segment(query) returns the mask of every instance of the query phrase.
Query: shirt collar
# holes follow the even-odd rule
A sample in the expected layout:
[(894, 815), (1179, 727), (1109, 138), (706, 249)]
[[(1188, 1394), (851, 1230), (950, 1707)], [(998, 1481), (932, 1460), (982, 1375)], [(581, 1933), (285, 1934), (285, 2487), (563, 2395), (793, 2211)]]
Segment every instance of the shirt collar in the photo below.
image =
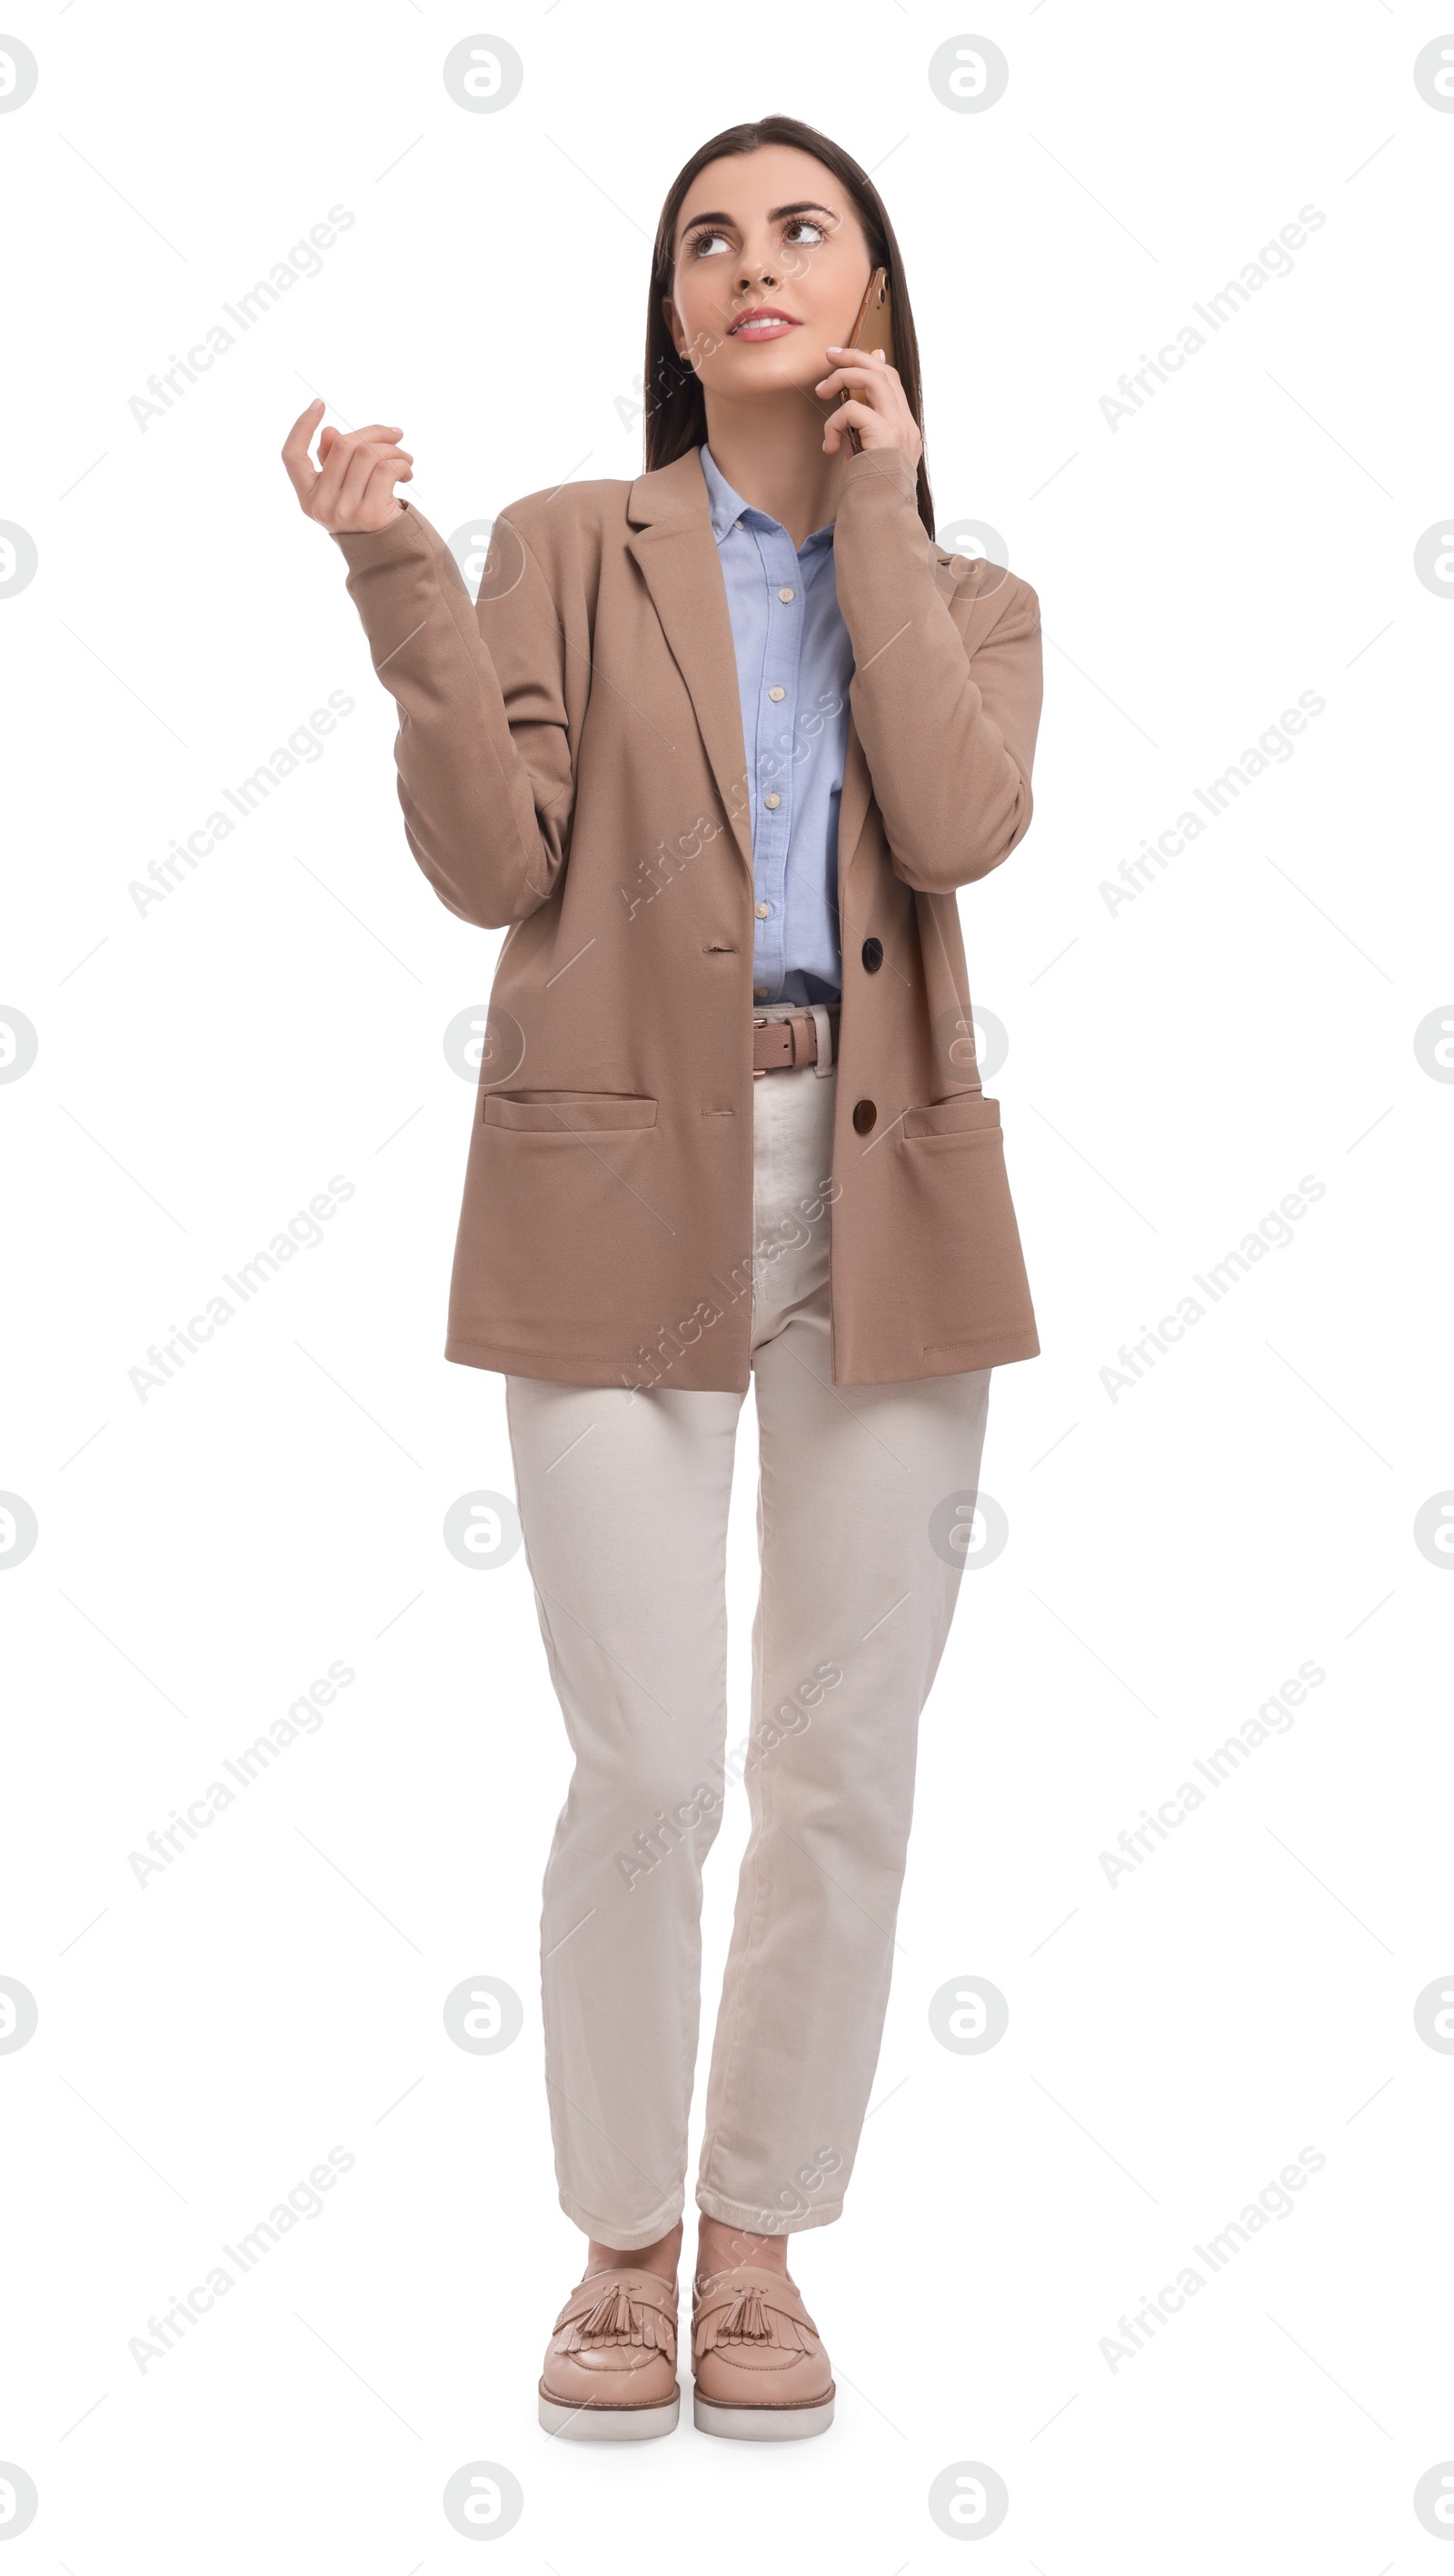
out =
[[(738, 521), (787, 535), (780, 523), (744, 500), (725, 479), (704, 440), (698, 451), (708, 492), (710, 517), (715, 539), (719, 547)], [(811, 534), (797, 552), (802, 553), (832, 544), (834, 527), (830, 524)]]

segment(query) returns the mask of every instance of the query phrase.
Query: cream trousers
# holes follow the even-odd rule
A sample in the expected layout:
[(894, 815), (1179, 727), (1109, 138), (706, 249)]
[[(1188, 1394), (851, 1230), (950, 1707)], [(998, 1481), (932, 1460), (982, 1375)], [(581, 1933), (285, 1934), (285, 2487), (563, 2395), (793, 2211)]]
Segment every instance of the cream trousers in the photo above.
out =
[(561, 2206), (583, 2230), (615, 2248), (637, 2250), (668, 2232), (684, 2209), (689, 2111), (698, 2038), (702, 1867), (719, 1825), (727, 1779), (745, 1776), (751, 1818), (710, 2068), (696, 2202), (712, 2218), (773, 2234), (825, 2224), (839, 2217), (879, 2054), (911, 1813), (918, 1720), (945, 1646), (961, 1571), (930, 1539), (931, 1515), (948, 1499), (961, 1527), (973, 1513), (991, 1372), (879, 1387), (831, 1388), (829, 1340), (829, 1184), (835, 1069), (808, 1066), (754, 1082), (753, 1362), (759, 1429), (759, 1598), (754, 1627), (750, 1737), (727, 1754), (725, 1547), (739, 1393), (672, 1389), (669, 1368), (646, 1393), (507, 1377), (507, 1409), (525, 1543), (550, 1670), (576, 1761), (545, 1871), (542, 1964), (546, 2069)]

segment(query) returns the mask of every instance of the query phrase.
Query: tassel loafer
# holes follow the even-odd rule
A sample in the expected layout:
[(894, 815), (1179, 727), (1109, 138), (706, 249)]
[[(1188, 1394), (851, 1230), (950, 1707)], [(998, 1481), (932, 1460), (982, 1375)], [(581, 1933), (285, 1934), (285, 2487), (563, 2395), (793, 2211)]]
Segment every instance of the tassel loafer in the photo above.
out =
[(622, 2267), (593, 2274), (573, 2291), (556, 2321), (539, 2384), (539, 2421), (547, 2433), (573, 2439), (644, 2439), (666, 2434), (677, 2427), (680, 2399), (676, 2374), (677, 2288), (651, 2272)]
[(776, 2440), (803, 2438), (825, 2431), (833, 2420), (835, 2387), (827, 2354), (795, 2284), (785, 2274), (757, 2266), (743, 2266), (706, 2278), (697, 2285), (693, 2315), (694, 2422), (699, 2432), (739, 2439)]

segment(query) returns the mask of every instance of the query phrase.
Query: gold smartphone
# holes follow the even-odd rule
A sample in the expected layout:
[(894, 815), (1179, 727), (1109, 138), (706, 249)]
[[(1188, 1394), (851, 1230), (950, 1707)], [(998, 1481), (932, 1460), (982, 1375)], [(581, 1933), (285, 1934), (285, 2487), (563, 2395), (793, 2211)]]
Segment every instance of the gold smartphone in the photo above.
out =
[[(891, 303), (886, 268), (877, 267), (870, 278), (847, 347), (871, 354), (881, 349), (888, 364), (894, 363)], [(851, 424), (846, 431), (852, 453), (861, 453), (861, 436)], [(839, 398), (840, 404), (855, 397), (846, 387)]]

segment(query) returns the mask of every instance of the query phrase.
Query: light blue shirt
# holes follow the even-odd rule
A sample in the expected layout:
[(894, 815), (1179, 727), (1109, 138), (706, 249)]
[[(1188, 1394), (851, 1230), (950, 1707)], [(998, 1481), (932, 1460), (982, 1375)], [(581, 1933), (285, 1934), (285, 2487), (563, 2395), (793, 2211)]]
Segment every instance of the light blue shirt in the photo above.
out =
[(752, 829), (755, 896), (753, 998), (777, 1002), (837, 1000), (841, 990), (841, 951), (837, 897), (837, 831), (848, 731), (853, 649), (837, 600), (832, 524), (816, 531), (797, 549), (785, 527), (732, 490), (703, 442), (699, 451), (723, 573), (737, 663)]

